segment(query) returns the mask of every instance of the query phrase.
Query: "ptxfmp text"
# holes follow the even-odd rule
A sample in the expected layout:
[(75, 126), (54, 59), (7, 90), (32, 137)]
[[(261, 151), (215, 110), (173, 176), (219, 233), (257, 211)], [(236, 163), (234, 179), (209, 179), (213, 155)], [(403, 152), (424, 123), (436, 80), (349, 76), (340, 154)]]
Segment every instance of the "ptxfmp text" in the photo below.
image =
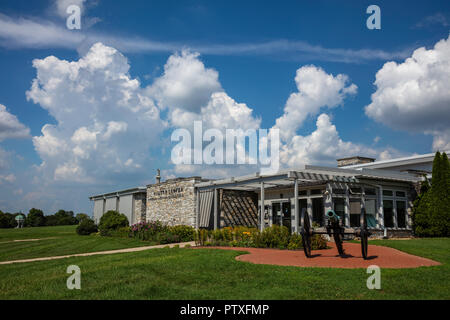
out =
[(221, 313), (228, 315), (264, 315), (269, 309), (269, 305), (255, 305), (249, 304), (241, 305), (235, 304), (231, 305), (225, 304), (223, 310), (214, 307), (198, 306), (189, 305), (181, 307), (180, 312), (181, 315), (204, 315), (210, 318), (214, 312)]

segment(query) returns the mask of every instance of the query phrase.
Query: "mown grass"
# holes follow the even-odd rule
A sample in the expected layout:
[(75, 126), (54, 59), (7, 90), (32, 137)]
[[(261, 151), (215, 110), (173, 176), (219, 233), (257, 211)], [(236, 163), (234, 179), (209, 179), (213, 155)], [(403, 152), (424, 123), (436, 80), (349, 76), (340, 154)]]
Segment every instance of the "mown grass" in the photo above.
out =
[[(365, 269), (306, 268), (259, 265), (237, 261), (233, 258), (241, 253), (233, 251), (213, 249), (156, 249), (140, 252), (98, 256), (69, 258), (67, 259), (0, 266), (0, 299), (450, 299), (450, 259), (449, 255), (450, 239), (417, 239), (401, 241), (371, 241), (372, 244), (385, 245), (439, 261), (443, 265), (410, 269), (381, 269), (381, 290), (369, 290), (366, 286), (367, 274)], [(81, 268), (81, 290), (68, 290), (66, 286), (67, 277), (66, 268), (73, 263)]]
[[(118, 238), (94, 236), (83, 236), (77, 235), (75, 231), (76, 226), (58, 226), (54, 227), (43, 227), (16, 229), (0, 229), (0, 261), (7, 261), (42, 257), (55, 256), (80, 253), (102, 251), (152, 245), (155, 243), (141, 241), (134, 239)], [(12, 240), (23, 240), (25, 239), (43, 239), (38, 241), (14, 242)]]

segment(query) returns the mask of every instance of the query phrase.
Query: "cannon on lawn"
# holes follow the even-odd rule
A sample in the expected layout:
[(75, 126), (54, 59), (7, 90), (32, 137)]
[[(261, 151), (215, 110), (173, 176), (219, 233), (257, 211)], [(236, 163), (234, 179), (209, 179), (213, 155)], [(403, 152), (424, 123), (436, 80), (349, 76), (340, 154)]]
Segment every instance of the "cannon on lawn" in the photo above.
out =
[(332, 235), (340, 256), (345, 254), (343, 247), (343, 239), (344, 235), (349, 234), (359, 237), (361, 240), (361, 249), (363, 258), (367, 260), (368, 254), (368, 238), (370, 235), (367, 225), (366, 212), (364, 208), (361, 209), (360, 220), (360, 226), (358, 229), (346, 232), (342, 219), (332, 210), (327, 211), (326, 216), (327, 218), (326, 231), (314, 230), (311, 225), (308, 213), (304, 207), (301, 213), (301, 231), (303, 247), (306, 257), (311, 258), (311, 237), (316, 234), (327, 234), (331, 237)]

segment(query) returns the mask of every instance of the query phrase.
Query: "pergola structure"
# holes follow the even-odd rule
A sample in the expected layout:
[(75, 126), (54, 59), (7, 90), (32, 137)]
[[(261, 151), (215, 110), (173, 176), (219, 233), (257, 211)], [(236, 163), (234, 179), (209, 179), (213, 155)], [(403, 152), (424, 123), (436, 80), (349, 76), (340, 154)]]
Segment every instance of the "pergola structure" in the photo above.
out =
[[(298, 203), (299, 186), (305, 186), (313, 184), (326, 184), (326, 190), (325, 194), (327, 198), (325, 201), (331, 204), (333, 197), (333, 188), (348, 188), (349, 185), (370, 185), (379, 189), (379, 194), (381, 195), (379, 213), (383, 218), (383, 190), (381, 185), (376, 182), (385, 181), (407, 183), (411, 184), (421, 180), (413, 174), (363, 168), (361, 169), (347, 169), (316, 166), (309, 165), (305, 165), (299, 168), (280, 171), (275, 174), (262, 175), (258, 173), (251, 175), (230, 178), (198, 183), (195, 185), (196, 199), (197, 228), (205, 224), (209, 219), (211, 207), (213, 208), (214, 229), (218, 229), (218, 190), (222, 189), (251, 191), (258, 192), (260, 196), (261, 207), (258, 219), (261, 232), (265, 227), (264, 218), (264, 212), (265, 190), (275, 188), (294, 188), (294, 215), (292, 232), (299, 232), (298, 228), (299, 222), (299, 208)], [(364, 206), (364, 201), (362, 196), (361, 208)]]

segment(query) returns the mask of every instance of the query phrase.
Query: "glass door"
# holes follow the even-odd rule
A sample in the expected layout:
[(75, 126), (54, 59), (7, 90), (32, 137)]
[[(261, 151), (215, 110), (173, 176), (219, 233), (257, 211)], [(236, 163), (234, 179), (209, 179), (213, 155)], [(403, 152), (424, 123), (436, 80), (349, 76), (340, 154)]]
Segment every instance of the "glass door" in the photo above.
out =
[(288, 228), (289, 232), (291, 232), (291, 203), (289, 202), (282, 202), (282, 225)]
[(286, 226), (291, 232), (291, 206), (290, 202), (276, 202), (272, 203), (272, 224), (275, 225)]

